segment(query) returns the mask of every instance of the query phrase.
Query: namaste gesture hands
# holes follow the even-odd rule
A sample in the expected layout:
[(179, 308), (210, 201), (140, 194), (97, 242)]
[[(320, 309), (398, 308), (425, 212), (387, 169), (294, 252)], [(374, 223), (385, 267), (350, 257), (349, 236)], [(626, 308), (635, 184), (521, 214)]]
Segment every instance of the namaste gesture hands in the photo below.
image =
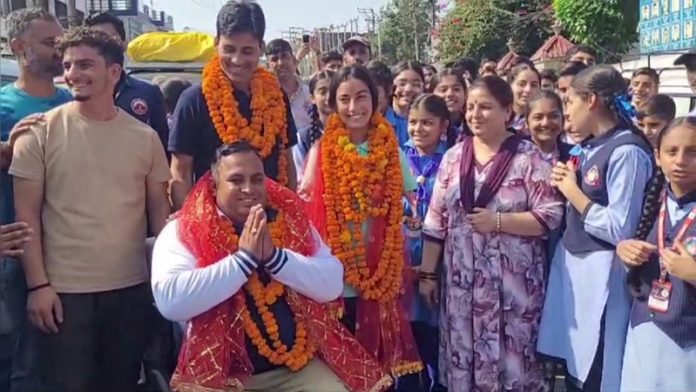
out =
[(273, 255), (274, 247), (268, 225), (266, 214), (262, 205), (258, 204), (251, 208), (242, 232), (239, 239), (239, 248), (251, 253), (262, 266)]

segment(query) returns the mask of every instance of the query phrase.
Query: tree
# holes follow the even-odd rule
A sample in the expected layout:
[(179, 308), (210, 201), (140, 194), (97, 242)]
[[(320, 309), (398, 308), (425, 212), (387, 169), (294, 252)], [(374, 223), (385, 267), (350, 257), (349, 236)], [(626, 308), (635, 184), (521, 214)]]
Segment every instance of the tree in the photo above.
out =
[(610, 61), (618, 58), (632, 47), (639, 37), (636, 30), (637, 24), (637, 0), (553, 0), (553, 8), (566, 33), (571, 41), (590, 45), (599, 49), (605, 59)]
[(428, 56), (429, 39), (432, 28), (432, 4), (430, 0), (393, 0), (381, 9), (381, 22), (380, 31), (383, 62), (394, 63), (401, 60), (425, 60)]
[(463, 56), (479, 58), (484, 56), (498, 58), (508, 51), (506, 44), (510, 39), (517, 53), (532, 55), (550, 35), (552, 19), (550, 12), (550, 0), (522, 0), (518, 1), (502, 0), (469, 0), (458, 2), (441, 23), (438, 33), (440, 41), (438, 48), (438, 58), (447, 62)]
[(552, 26), (554, 22), (551, 4), (551, 0), (496, 0), (495, 5), (500, 8), (513, 13), (516, 15), (514, 26), (509, 32), (513, 45), (518, 53), (530, 56), (534, 54), (539, 47), (549, 38), (552, 33)]

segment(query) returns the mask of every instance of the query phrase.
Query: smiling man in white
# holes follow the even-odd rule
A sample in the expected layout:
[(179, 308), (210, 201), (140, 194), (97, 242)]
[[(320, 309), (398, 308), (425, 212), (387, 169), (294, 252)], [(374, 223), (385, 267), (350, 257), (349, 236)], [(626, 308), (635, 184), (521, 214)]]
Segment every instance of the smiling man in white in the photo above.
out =
[(153, 257), (152, 286), (157, 306), (164, 316), (174, 321), (188, 322), (188, 329), (172, 385), (174, 391), (265, 391), (310, 392), (377, 391), (387, 387), (392, 381), (324, 304), (338, 298), (343, 290), (343, 267), (320, 237), (305, 215), (302, 203), (295, 193), (265, 177), (262, 158), (247, 142), (239, 142), (218, 148), (211, 174), (204, 175), (187, 198), (176, 219), (167, 225), (157, 240)]

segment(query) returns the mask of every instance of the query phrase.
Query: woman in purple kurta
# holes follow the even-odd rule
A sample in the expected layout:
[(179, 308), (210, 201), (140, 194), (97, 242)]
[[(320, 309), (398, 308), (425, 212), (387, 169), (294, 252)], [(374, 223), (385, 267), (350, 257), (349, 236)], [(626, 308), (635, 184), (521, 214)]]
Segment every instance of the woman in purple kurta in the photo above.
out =
[[(535, 353), (538, 325), (544, 300), (547, 257), (543, 239), (548, 231), (559, 226), (564, 211), (558, 194), (549, 184), (551, 168), (533, 143), (507, 131), (505, 125), (512, 101), (512, 93), (508, 85), (496, 76), (480, 78), (472, 87), (467, 102), (467, 121), (474, 135), (457, 144), (445, 154), (439, 170), (424, 228), (426, 237), (423, 261), (420, 273), (420, 290), (430, 304), (439, 301), (441, 306), (440, 381), (452, 392), (513, 390), (518, 391), (547, 391), (549, 387), (543, 368)], [(438, 256), (444, 251), (444, 281), (439, 295), (430, 273), (436, 271)]]

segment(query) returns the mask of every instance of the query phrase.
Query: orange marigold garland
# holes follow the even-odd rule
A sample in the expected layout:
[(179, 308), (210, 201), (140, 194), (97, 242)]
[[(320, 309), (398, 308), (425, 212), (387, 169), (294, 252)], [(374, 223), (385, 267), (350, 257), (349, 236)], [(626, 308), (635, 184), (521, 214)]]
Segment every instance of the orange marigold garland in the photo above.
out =
[[(360, 156), (355, 145), (351, 143), (348, 131), (338, 116), (334, 114), (328, 119), (321, 145), (323, 179), (326, 187), (324, 196), (327, 207), (327, 243), (344, 265), (346, 282), (357, 289), (362, 297), (369, 300), (387, 301), (396, 297), (401, 289), (403, 265), (403, 240), (401, 227), (403, 183), (397, 139), (390, 124), (378, 113), (373, 116), (367, 142), (370, 152), (365, 156)], [(382, 253), (375, 272), (371, 273), (366, 258), (365, 240), (362, 231), (362, 226), (370, 218), (385, 218), (387, 222)]]
[(274, 146), (279, 145), (281, 153), (279, 155), (278, 182), (283, 185), (288, 185), (286, 154), (282, 153), (288, 146), (286, 107), (283, 92), (277, 79), (271, 72), (259, 66), (254, 73), (250, 82), (251, 106), (252, 118), (250, 123), (239, 111), (238, 103), (234, 97), (234, 87), (223, 71), (219, 57), (215, 55), (205, 67), (202, 74), (202, 90), (209, 110), (210, 116), (218, 135), (223, 143), (227, 144), (242, 140), (246, 141), (259, 150), (261, 156), (265, 158), (271, 154)]
[[(309, 342), (307, 328), (304, 322), (300, 321), (298, 317), (294, 318), (296, 330), (294, 346), (290, 349), (281, 341), (279, 326), (270, 308), (279, 298), (285, 294), (285, 285), (273, 279), (265, 286), (255, 271), (244, 287), (253, 299), (263, 324), (268, 341), (252, 317), (244, 296), (236, 297), (240, 304), (245, 332), (259, 353), (271, 363), (280, 366), (286, 366), (293, 371), (299, 371), (314, 357), (315, 347)], [(269, 224), (269, 228), (273, 242), (276, 247), (281, 247), (284, 241), (287, 229), (282, 212), (279, 212), (276, 221)], [(232, 224), (222, 217), (221, 228), (229, 233), (228, 237), (229, 241), (227, 249), (237, 249), (239, 239)]]

